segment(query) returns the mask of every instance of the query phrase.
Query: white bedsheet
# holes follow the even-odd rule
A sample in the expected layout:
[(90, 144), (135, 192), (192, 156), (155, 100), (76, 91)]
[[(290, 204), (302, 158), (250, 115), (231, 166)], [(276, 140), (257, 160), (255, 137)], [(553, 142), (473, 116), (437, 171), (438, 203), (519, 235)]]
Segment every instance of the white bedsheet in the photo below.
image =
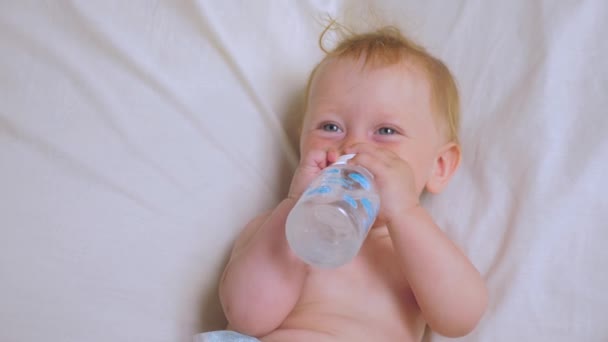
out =
[[(362, 1), (97, 1), (7, 1), (0, 1), (0, 341), (187, 341), (194, 333), (223, 327), (224, 321), (217, 299), (216, 284), (234, 237), (251, 216), (274, 205), (284, 194), (297, 159), (294, 123), (301, 108), (302, 92), (308, 73), (322, 55), (316, 45), (323, 15), (330, 14), (350, 26), (385, 21), (394, 23), (445, 61), (455, 73), (462, 92), (464, 164), (446, 192), (425, 202), (449, 235), (463, 248), (486, 278), (492, 300), (479, 328), (461, 341), (608, 341), (606, 314), (608, 307), (608, 209), (606, 177), (608, 173), (608, 39), (608, 2), (601, 0), (549, 2), (529, 1), (377, 1), (374, 8)], [(448, 340), (431, 334), (430, 341)]]

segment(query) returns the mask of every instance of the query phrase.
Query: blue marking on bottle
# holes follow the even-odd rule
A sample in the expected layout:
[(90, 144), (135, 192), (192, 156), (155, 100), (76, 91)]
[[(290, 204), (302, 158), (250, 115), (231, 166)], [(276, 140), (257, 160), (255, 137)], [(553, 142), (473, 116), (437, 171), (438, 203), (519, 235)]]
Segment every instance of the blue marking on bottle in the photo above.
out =
[(361, 185), (361, 187), (365, 189), (365, 190), (369, 190), (370, 188), (370, 182), (367, 180), (368, 179), (359, 173), (355, 172), (352, 173), (347, 176), (352, 179)]
[(327, 168), (325, 171), (325, 173), (329, 174), (333, 174), (338, 173), (341, 171), (337, 168)]
[(321, 194), (325, 194), (330, 192), (332, 191), (331, 187), (327, 186), (322, 186), (318, 188), (317, 193)]
[(352, 208), (356, 209), (358, 206), (358, 205), (355, 199), (351, 196), (347, 194), (346, 193), (343, 197), (343, 200), (349, 204)]
[(338, 176), (334, 177), (329, 177), (322, 183), (335, 186), (339, 186), (345, 189), (349, 190), (353, 189), (354, 182), (352, 180), (343, 178)]
[(373, 219), (375, 219), (376, 211), (372, 203), (369, 199), (365, 198), (361, 198), (360, 201), (367, 215), (366, 225), (368, 226), (371, 225)]
[(307, 196), (317, 194), (326, 194), (332, 191), (331, 187), (326, 185), (322, 185), (324, 186), (317, 187), (309, 190), (304, 194)]

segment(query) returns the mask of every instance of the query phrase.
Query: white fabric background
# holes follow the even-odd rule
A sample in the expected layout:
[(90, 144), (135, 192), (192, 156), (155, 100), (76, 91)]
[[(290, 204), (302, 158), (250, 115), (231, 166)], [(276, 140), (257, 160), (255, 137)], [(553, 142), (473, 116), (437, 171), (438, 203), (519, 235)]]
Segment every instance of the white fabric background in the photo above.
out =
[[(286, 191), (297, 157), (294, 124), (301, 108), (302, 93), (309, 71), (322, 56), (316, 42), (327, 13), (359, 29), (380, 22), (394, 23), (450, 65), (460, 84), (463, 108), (463, 166), (446, 192), (425, 202), (446, 231), (463, 248), (486, 278), (492, 296), (488, 311), (478, 328), (461, 341), (607, 341), (608, 273), (606, 176), (608, 172), (608, 69), (608, 4), (604, 1), (377, 1), (372, 8), (364, 1), (65, 1), (1, 0), (0, 15), (0, 341), (187, 341), (196, 332), (224, 327), (215, 287), (234, 237), (251, 216), (274, 205)], [(430, 341), (448, 341), (431, 334)]]

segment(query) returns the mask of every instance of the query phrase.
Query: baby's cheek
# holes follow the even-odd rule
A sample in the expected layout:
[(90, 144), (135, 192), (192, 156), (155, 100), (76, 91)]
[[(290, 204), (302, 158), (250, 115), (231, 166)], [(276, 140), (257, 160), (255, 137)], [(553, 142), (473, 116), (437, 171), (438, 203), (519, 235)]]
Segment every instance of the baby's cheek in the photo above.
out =
[(308, 151), (306, 152), (313, 150), (319, 150), (324, 151), (328, 149), (330, 144), (324, 140), (316, 137), (308, 137), (302, 147)]

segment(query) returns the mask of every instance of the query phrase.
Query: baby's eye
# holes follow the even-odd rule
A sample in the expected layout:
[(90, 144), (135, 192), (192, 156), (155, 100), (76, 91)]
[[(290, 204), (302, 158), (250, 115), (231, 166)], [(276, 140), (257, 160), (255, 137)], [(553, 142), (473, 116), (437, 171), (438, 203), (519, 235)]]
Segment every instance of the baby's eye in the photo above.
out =
[(338, 132), (340, 131), (340, 127), (337, 125), (333, 123), (327, 123), (322, 125), (322, 130), (329, 132)]
[(390, 127), (383, 127), (378, 130), (378, 134), (383, 135), (393, 135), (397, 133), (398, 132), (394, 129)]

